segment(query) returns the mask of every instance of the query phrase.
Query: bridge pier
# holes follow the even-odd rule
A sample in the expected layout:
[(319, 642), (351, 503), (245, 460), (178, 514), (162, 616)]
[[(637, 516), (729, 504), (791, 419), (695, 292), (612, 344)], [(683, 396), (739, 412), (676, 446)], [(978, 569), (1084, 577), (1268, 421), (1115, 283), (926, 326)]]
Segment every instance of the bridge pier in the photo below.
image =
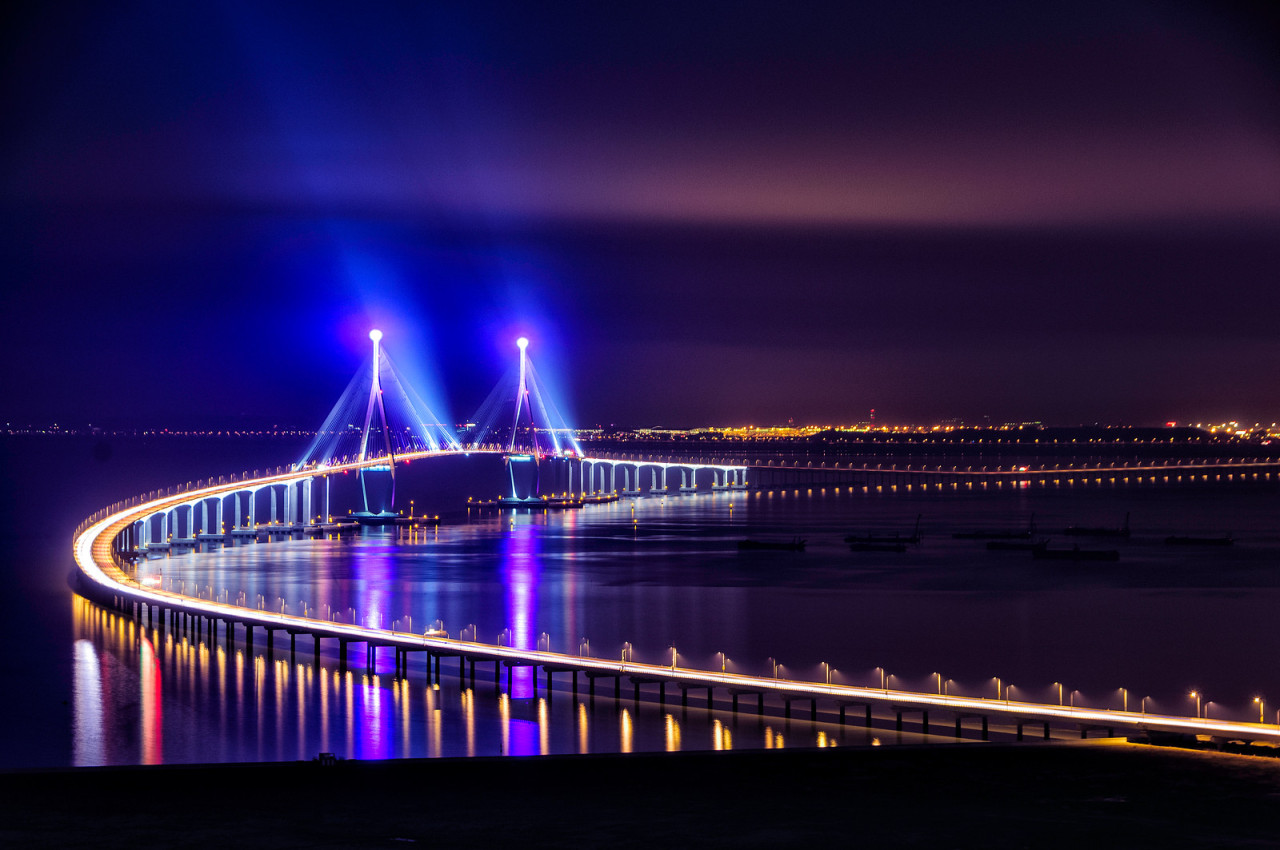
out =
[(872, 723), (872, 707), (870, 703), (854, 702), (843, 701), (838, 703), (839, 713), (839, 721), (842, 726), (846, 723), (846, 711), (848, 707), (855, 706), (862, 706), (865, 710), (864, 727), (870, 728)]
[(929, 735), (928, 710), (896, 706), (894, 708), (896, 717), (895, 724), (896, 731), (903, 731), (903, 714), (912, 711), (920, 711), (922, 718), (922, 734)]

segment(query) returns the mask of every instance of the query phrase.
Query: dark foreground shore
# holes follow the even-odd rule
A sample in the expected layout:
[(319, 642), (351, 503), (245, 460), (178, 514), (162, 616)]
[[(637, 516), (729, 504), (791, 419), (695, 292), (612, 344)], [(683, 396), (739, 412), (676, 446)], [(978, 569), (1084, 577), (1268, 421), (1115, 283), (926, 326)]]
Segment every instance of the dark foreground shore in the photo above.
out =
[(1280, 845), (1280, 760), (1099, 742), (1095, 744), (985, 745), (453, 760), (136, 767), (0, 773), (0, 847), (392, 847), (414, 843), (436, 847), (524, 847), (837, 846), (1022, 847), (1259, 847)]

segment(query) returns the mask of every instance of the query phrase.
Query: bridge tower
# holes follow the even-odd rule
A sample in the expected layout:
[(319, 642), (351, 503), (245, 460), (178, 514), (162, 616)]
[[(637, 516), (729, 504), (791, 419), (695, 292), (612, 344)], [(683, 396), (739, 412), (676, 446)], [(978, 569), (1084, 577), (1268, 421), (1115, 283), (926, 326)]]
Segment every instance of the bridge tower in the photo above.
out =
[(371, 384), (364, 417), (357, 459), (362, 462), (368, 458), (370, 433), (376, 413), (378, 420), (376, 440), (384, 445), (386, 463), (361, 468), (358, 473), (365, 510), (357, 515), (357, 520), (374, 523), (394, 517), (395, 477), (394, 463), (395, 459), (383, 396), (381, 380), (381, 359), (380, 342), (383, 335), (379, 329), (373, 329), (368, 333), (373, 347)]
[[(541, 453), (537, 441), (533, 410), (529, 397), (528, 382), (528, 359), (527, 355), (528, 339), (522, 336), (516, 341), (519, 352), (519, 370), (513, 423), (505, 461), (511, 484), (511, 499), (519, 501), (533, 501), (538, 499), (539, 467)], [(522, 412), (526, 412), (532, 452), (517, 452), (517, 439), (520, 429)]]

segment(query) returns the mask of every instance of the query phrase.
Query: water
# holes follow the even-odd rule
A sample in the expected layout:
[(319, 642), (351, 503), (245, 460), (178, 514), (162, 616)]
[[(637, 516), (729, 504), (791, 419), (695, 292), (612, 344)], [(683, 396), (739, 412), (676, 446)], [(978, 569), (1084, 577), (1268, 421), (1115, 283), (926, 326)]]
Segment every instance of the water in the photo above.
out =
[[(681, 665), (877, 685), (883, 670), (892, 686), (993, 695), (998, 676), (1017, 698), (1057, 700), (1056, 682), (1079, 704), (1194, 713), (1193, 687), (1212, 700), (1212, 716), (1258, 719), (1254, 696), (1274, 694), (1280, 708), (1279, 639), (1267, 625), (1280, 596), (1274, 487), (1225, 485), (1005, 489), (990, 492), (851, 493), (847, 488), (637, 498), (566, 513), (452, 515), (438, 530), (367, 530), (355, 538), (294, 540), (231, 547), (146, 562), (143, 569), (202, 595), (420, 631), (439, 619), (453, 635), (615, 658), (629, 641), (637, 660), (668, 663), (674, 645)], [(474, 691), (462, 686), (447, 659), (440, 687), (428, 686), (419, 657), (407, 682), (396, 683), (389, 654), (372, 677), (365, 676), (361, 649), (352, 648), (351, 673), (341, 674), (331, 650), (317, 671), (303, 653), (290, 664), (285, 637), (270, 660), (260, 633), (252, 657), (175, 636), (132, 632), (127, 622), (72, 597), (65, 536), (45, 556), (43, 571), (62, 577), (33, 597), (49, 610), (34, 618), (18, 617), (2, 673), (15, 692), (36, 697), (15, 719), (36, 731), (7, 749), (7, 764), (308, 758), (321, 750), (357, 757), (894, 743), (896, 733), (643, 702), (616, 704), (602, 679), (595, 704), (570, 694), (564, 674), (551, 698), (519, 667), (506, 697), (481, 667)], [(978, 527), (1023, 528), (1032, 515), (1046, 534), (1071, 524), (1117, 525), (1132, 512), (1134, 535), (1098, 544), (1123, 552), (1119, 564), (1068, 565), (987, 551), (981, 542), (952, 540), (951, 533)], [(417, 484), (406, 475), (401, 494), (433, 508), (490, 484), (483, 471), (423, 465)], [(924, 543), (906, 553), (850, 553), (842, 537), (853, 531), (912, 529), (919, 514)], [(1163, 546), (1170, 533), (1233, 534), (1238, 545), (1222, 551)], [(807, 552), (738, 552), (736, 541), (748, 537), (807, 537)], [(102, 476), (99, 502), (129, 493)], [(29, 558), (11, 575), (32, 586)], [(121, 451), (153, 458), (155, 447), (130, 446)], [(200, 446), (201, 463), (214, 463), (209, 446)]]

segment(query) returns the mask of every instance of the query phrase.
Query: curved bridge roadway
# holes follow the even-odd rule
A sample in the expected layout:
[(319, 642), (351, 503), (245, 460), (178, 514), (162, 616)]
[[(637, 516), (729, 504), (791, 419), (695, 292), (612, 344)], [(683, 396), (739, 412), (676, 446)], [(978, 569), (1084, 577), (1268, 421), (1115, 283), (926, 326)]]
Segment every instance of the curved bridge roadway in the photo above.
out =
[[(1079, 729), (1083, 737), (1090, 729), (1163, 732), (1207, 735), (1226, 740), (1280, 742), (1280, 726), (1210, 719), (915, 692), (811, 682), (588, 657), (427, 636), (240, 607), (143, 586), (124, 572), (113, 548), (114, 537), (138, 519), (195, 498), (225, 495), (248, 485), (287, 484), (318, 473), (314, 469), (201, 488), (96, 515), (77, 532), (73, 544), (74, 557), (87, 584), (98, 599), (132, 612), (135, 603), (225, 624), (230, 634), (238, 623), (246, 628), (312, 635), (318, 648), (320, 639), (366, 643), (373, 654), (378, 647), (395, 647), (398, 671), (406, 669), (408, 653), (421, 650), (438, 657), (457, 657), (474, 665), (477, 661), (494, 663), (496, 680), (501, 666), (543, 667), (550, 685), (552, 673), (574, 673), (594, 678), (612, 678), (620, 695), (623, 677), (631, 679), (638, 699), (641, 684), (659, 685), (664, 699), (667, 684), (686, 692), (691, 689), (722, 690), (733, 696), (735, 709), (739, 696), (756, 696), (762, 709), (765, 696), (774, 696), (789, 705), (794, 701), (809, 702), (815, 718), (819, 700), (839, 707), (842, 721), (848, 706), (866, 707), (868, 720), (872, 706), (896, 712), (900, 723), (903, 712), (944, 712), (957, 718), (982, 718), (984, 730), (989, 719), (1009, 725), (1044, 724), (1046, 738), (1050, 725)], [(341, 472), (382, 461), (333, 465), (318, 474)], [(422, 452), (403, 456), (409, 460), (440, 456), (446, 452)]]

